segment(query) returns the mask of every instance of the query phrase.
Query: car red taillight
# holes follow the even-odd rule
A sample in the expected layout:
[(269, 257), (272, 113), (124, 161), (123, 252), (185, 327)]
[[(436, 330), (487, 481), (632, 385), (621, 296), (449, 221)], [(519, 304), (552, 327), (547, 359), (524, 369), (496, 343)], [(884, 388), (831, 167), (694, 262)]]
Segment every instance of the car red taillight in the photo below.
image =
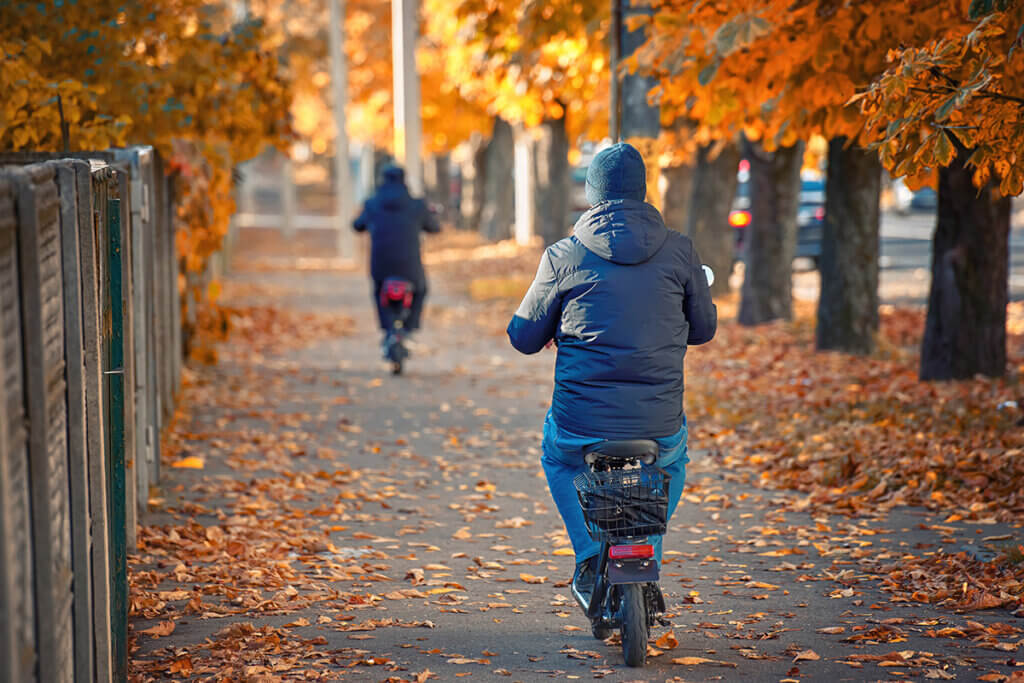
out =
[(627, 545), (611, 546), (609, 549), (609, 559), (645, 559), (652, 558), (654, 554), (653, 546), (649, 544), (640, 544), (638, 545)]
[(819, 221), (823, 221), (825, 217), (825, 207), (818, 207), (815, 212), (815, 219)]
[(728, 219), (731, 226), (735, 228), (743, 228), (749, 225), (751, 220), (750, 214), (748, 211), (740, 210), (731, 211)]

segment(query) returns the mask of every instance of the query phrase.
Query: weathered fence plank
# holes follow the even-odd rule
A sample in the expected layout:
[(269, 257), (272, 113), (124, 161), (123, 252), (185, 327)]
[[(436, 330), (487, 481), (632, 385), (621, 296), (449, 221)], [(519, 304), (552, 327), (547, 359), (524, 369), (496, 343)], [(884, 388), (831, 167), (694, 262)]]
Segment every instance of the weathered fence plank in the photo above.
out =
[(37, 680), (35, 673), (36, 655), (34, 593), (32, 574), (32, 551), (27, 434), (25, 429), (24, 394), (21, 333), (21, 307), (17, 245), (15, 202), (10, 179), (0, 174), (0, 681), (13, 683)]
[[(79, 243), (79, 199), (75, 167), (88, 168), (88, 164), (81, 161), (66, 160), (47, 162), (55, 171), (60, 204), (60, 226), (62, 265), (67, 425), (67, 472), (70, 483), (70, 506), (73, 609), (74, 673), (75, 681), (91, 681), (93, 677), (93, 636), (92, 617), (90, 508), (88, 482), (85, 403), (85, 356), (82, 309), (81, 264), (83, 259)], [(90, 198), (87, 193), (80, 199), (88, 204)]]
[(36, 633), (39, 652), (38, 673), (40, 681), (59, 683), (72, 680), (72, 610), (70, 540), (68, 493), (64, 349), (59, 202), (53, 167), (39, 164), (9, 171), (17, 193), (18, 236), (27, 417), (29, 422), (29, 461), (35, 582)]
[(87, 454), (91, 536), (92, 540), (91, 555), (93, 606), (92, 622), (95, 657), (94, 682), (99, 683), (112, 682), (111, 637), (111, 592), (107, 473), (107, 459), (104, 422), (107, 415), (103, 391), (103, 329), (100, 323), (100, 289), (103, 255), (105, 246), (107, 186), (114, 172), (102, 164), (95, 164), (96, 169), (76, 167), (76, 181), (78, 189), (79, 233), (81, 260), (82, 321), (85, 359), (86, 450)]
[(153, 148), (137, 146), (115, 150), (116, 157), (130, 166), (130, 229), (132, 276), (131, 284), (132, 304), (130, 320), (134, 353), (134, 390), (135, 424), (138, 447), (134, 464), (138, 508), (140, 513), (147, 509), (149, 484), (156, 484), (159, 466), (159, 391), (156, 368), (157, 346), (155, 337), (154, 264), (154, 247), (155, 237), (152, 218)]

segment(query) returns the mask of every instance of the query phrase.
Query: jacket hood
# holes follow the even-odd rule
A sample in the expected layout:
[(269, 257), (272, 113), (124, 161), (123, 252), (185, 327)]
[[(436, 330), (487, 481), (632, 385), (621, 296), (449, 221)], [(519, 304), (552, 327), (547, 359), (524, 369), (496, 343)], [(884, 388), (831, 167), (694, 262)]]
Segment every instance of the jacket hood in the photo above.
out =
[(664, 244), (668, 236), (668, 230), (659, 211), (647, 202), (631, 199), (614, 199), (601, 202), (583, 214), (574, 226), (574, 234), (587, 249), (604, 260), (623, 265), (632, 265), (645, 262), (655, 255)]
[(404, 183), (400, 181), (389, 181), (382, 184), (378, 189), (377, 195), (383, 208), (388, 209), (398, 209), (403, 207), (410, 197), (408, 190)]

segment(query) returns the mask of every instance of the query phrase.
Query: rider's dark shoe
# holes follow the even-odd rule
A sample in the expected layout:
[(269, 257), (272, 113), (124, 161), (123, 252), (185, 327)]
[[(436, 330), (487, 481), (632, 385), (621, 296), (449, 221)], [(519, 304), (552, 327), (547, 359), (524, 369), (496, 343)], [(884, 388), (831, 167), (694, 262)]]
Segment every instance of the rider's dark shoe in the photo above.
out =
[(588, 609), (596, 580), (595, 558), (588, 558), (577, 564), (571, 585), (571, 590), (576, 600), (585, 611)]

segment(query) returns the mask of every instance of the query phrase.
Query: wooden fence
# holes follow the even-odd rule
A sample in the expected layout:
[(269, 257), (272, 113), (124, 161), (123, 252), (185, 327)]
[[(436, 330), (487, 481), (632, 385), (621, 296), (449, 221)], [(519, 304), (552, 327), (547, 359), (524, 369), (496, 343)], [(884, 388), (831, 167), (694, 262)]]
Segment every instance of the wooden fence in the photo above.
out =
[(134, 545), (136, 523), (159, 476), (159, 439), (180, 386), (182, 349), (171, 192), (158, 155), (147, 146), (55, 158), (38, 155), (0, 155), (0, 682), (124, 681), (127, 676), (127, 554)]

